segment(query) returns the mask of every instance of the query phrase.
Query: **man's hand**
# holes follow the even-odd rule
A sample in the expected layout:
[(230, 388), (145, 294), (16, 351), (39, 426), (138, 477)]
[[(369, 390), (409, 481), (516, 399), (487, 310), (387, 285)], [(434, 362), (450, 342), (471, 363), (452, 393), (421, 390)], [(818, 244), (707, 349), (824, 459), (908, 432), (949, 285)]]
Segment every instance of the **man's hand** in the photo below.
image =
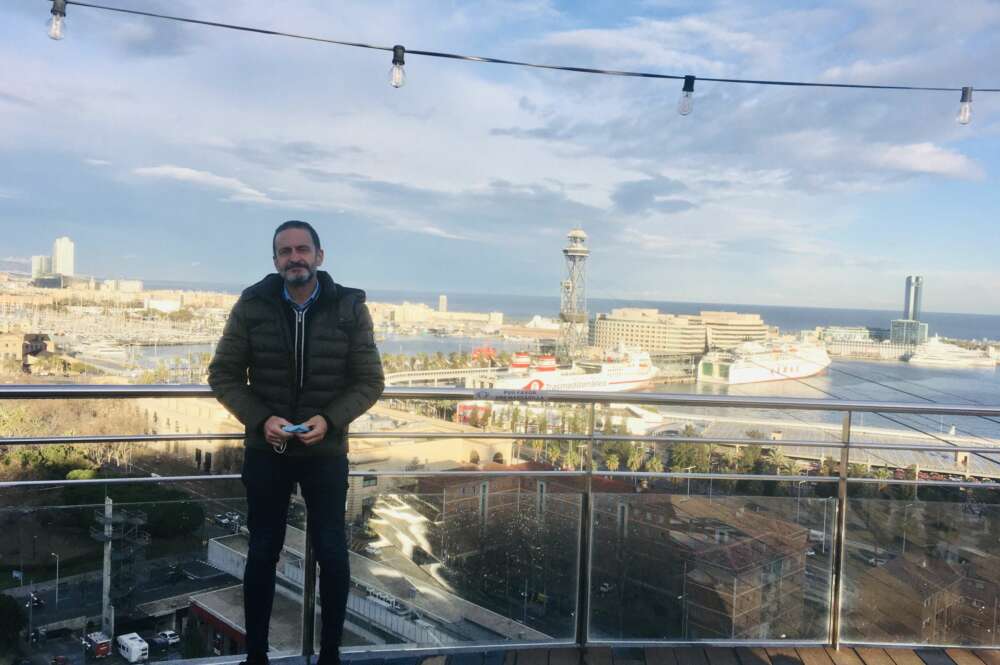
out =
[(321, 415), (316, 415), (304, 422), (303, 424), (310, 427), (310, 431), (306, 433), (301, 433), (296, 435), (299, 440), (303, 442), (306, 446), (310, 446), (320, 442), (326, 435), (328, 431), (328, 427), (326, 419)]
[(270, 416), (265, 422), (263, 428), (265, 438), (268, 443), (274, 447), (278, 447), (292, 437), (292, 434), (283, 431), (281, 428), (287, 425), (292, 425), (289, 421), (279, 416)]

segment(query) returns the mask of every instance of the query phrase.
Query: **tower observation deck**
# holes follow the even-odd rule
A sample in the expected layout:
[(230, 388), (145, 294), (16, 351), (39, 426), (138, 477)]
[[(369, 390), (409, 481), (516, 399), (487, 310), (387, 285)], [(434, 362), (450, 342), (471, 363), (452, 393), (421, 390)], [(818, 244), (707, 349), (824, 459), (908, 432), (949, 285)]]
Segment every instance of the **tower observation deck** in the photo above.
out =
[(587, 333), (586, 262), (590, 252), (586, 245), (587, 235), (582, 229), (574, 228), (567, 236), (569, 243), (562, 251), (566, 262), (566, 276), (561, 285), (560, 322), (561, 320), (560, 345), (562, 353), (570, 359), (574, 358), (586, 344)]

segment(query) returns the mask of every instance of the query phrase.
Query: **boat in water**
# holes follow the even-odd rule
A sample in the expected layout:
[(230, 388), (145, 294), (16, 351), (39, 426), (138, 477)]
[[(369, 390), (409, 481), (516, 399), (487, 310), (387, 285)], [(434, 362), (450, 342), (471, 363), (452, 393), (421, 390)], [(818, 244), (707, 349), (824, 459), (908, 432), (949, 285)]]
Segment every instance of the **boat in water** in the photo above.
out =
[(607, 352), (602, 359), (595, 361), (579, 361), (567, 368), (559, 367), (553, 355), (541, 355), (533, 358), (527, 353), (514, 353), (509, 371), (498, 377), (493, 387), (497, 389), (536, 391), (545, 390), (589, 390), (615, 392), (637, 391), (651, 386), (657, 374), (657, 369), (653, 364), (648, 353), (623, 347), (611, 352)]
[(909, 357), (908, 362), (912, 365), (948, 368), (995, 368), (996, 361), (983, 352), (967, 349), (942, 341), (939, 337), (935, 336), (917, 347), (916, 351)]
[(789, 341), (774, 341), (766, 343), (746, 342), (730, 350), (717, 350), (707, 353), (698, 364), (698, 381), (733, 385), (804, 378), (815, 375), (825, 370), (832, 363), (824, 347), (811, 342)]

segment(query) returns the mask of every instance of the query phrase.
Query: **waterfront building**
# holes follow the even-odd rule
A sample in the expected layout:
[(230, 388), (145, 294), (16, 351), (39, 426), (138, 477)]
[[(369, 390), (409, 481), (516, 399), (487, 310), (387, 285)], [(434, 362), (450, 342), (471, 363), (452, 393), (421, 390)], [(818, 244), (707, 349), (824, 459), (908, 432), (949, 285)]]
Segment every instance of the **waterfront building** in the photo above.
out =
[(705, 323), (697, 316), (662, 314), (657, 309), (629, 308), (613, 309), (609, 314), (599, 314), (594, 321), (594, 345), (603, 348), (615, 348), (621, 345), (640, 348), (654, 355), (699, 355), (705, 352), (707, 335)]
[(438, 298), (438, 312), (443, 313), (448, 311), (447, 296), (441, 293)]
[(745, 342), (752, 341), (766, 341), (769, 335), (769, 329), (758, 314), (743, 314), (725, 311), (701, 311), (700, 316), (706, 328), (707, 336), (707, 345), (709, 349), (732, 349)]
[(819, 328), (817, 332), (820, 339), (827, 342), (867, 342), (872, 340), (871, 332), (869, 328), (860, 326), (831, 326), (824, 328)]
[(928, 338), (928, 325), (919, 321), (907, 319), (899, 319), (891, 321), (890, 336), (891, 344), (904, 345), (916, 345), (925, 343)]
[(503, 312), (479, 313), (475, 312), (442, 311), (436, 310), (424, 303), (415, 303), (405, 302), (401, 304), (369, 303), (369, 309), (376, 325), (390, 323), (397, 325), (419, 325), (449, 323), (466, 323), (497, 327), (503, 325)]
[(140, 280), (124, 280), (111, 279), (104, 280), (101, 286), (101, 290), (122, 292), (123, 293), (138, 293), (143, 291), (143, 282)]
[(31, 257), (31, 275), (32, 279), (37, 279), (52, 273), (52, 258), (49, 256), (38, 255)]
[(903, 319), (919, 320), (922, 312), (922, 300), (923, 278), (922, 276), (911, 275), (906, 277), (904, 302)]
[(55, 274), (66, 276), (73, 276), (75, 273), (74, 260), (75, 262), (75, 246), (73, 242), (69, 237), (64, 236), (56, 239), (53, 244), (53, 248), (51, 260), (51, 271)]

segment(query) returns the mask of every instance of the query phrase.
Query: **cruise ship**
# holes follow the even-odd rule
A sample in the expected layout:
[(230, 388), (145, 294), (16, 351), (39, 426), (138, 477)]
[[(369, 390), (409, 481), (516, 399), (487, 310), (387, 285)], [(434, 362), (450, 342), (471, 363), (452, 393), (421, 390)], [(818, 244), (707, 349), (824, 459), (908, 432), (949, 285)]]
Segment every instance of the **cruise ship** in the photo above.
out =
[(939, 337), (935, 336), (923, 344), (919, 345), (914, 353), (908, 360), (913, 365), (950, 368), (993, 368), (997, 365), (995, 360), (982, 352), (967, 349), (941, 341)]
[(815, 375), (826, 369), (832, 363), (824, 347), (808, 342), (785, 342), (778, 341), (769, 343), (751, 342), (744, 343), (729, 351), (712, 351), (704, 356), (698, 366), (698, 381), (733, 385), (801, 378)]
[(622, 348), (616, 351), (606, 353), (604, 358), (598, 361), (581, 361), (574, 364), (572, 368), (559, 368), (553, 355), (543, 355), (532, 358), (527, 353), (514, 354), (508, 373), (500, 376), (493, 387), (499, 389), (537, 391), (542, 390), (590, 390), (616, 392), (637, 391), (652, 385), (657, 373), (648, 353), (632, 349)]

